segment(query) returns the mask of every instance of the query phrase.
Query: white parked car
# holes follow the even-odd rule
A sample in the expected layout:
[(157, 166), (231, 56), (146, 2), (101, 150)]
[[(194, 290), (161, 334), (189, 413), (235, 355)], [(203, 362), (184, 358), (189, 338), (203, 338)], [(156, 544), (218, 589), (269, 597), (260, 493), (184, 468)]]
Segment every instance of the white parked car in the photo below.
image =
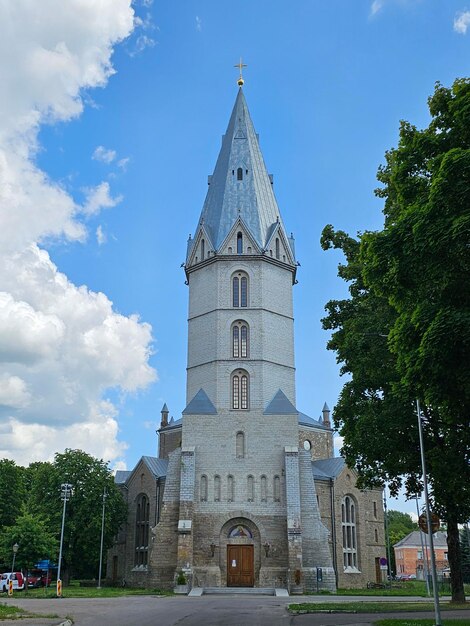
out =
[(13, 586), (13, 590), (24, 590), (25, 586), (25, 581), (23, 576), (21, 572), (8, 572), (2, 574), (0, 580), (0, 592), (8, 592), (9, 581), (12, 580)]

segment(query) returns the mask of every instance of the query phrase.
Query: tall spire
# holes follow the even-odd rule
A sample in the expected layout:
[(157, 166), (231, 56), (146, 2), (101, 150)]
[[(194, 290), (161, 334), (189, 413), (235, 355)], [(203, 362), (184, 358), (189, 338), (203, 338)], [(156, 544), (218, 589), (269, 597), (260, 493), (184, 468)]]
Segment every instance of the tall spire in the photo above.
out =
[(211, 239), (215, 252), (218, 250), (237, 220), (241, 219), (260, 249), (264, 249), (276, 227), (280, 223), (285, 233), (279, 210), (272, 187), (272, 181), (267, 171), (242, 89), (240, 87), (222, 145), (204, 204), (199, 222), (203, 224)]

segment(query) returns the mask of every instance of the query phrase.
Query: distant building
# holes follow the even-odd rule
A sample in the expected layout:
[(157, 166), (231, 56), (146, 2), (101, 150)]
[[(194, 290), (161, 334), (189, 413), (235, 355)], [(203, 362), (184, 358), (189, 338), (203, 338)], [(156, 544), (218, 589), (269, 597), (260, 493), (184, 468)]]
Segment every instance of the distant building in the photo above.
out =
[[(310, 417), (296, 409), (294, 343), (293, 291), (298, 264), (292, 235), (286, 231), (242, 90), (240, 88), (194, 235), (189, 238), (185, 268), (189, 297), (186, 407), (178, 419), (170, 418), (166, 403), (161, 411), (158, 458), (143, 456), (132, 472), (118, 472), (115, 477), (129, 506), (129, 518), (108, 555), (108, 578), (139, 586), (172, 588), (178, 573), (183, 571), (193, 587), (284, 587), (299, 592), (318, 588), (332, 590), (341, 587), (361, 587), (384, 576), (379, 560), (385, 556), (382, 490), (358, 490), (355, 472), (347, 467), (343, 458), (334, 458), (332, 421), (326, 403), (319, 418)], [(188, 146), (197, 160), (196, 146)]]
[[(413, 531), (393, 546), (395, 554), (396, 570), (396, 575), (416, 575), (417, 579), (424, 579), (424, 573), (430, 565), (430, 554), (429, 539), (427, 534), (420, 531)], [(440, 572), (448, 567), (448, 551), (446, 534), (443, 532), (438, 532), (433, 535), (437, 571)]]

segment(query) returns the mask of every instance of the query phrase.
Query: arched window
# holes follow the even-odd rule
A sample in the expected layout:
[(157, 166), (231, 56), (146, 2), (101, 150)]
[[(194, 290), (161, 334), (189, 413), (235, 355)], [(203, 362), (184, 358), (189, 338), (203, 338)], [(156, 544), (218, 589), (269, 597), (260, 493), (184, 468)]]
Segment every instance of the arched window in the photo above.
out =
[(267, 478), (265, 475), (261, 475), (261, 485), (260, 483), (261, 490), (260, 488), (261, 494), (261, 501), (266, 503), (267, 499)]
[(232, 475), (228, 475), (227, 480), (227, 499), (230, 503), (234, 501), (234, 478)]
[(246, 372), (239, 370), (232, 375), (232, 408), (245, 410), (249, 408), (249, 386), (248, 375)]
[(202, 262), (205, 258), (205, 242), (203, 238), (201, 241), (201, 260)]
[(220, 476), (216, 475), (214, 477), (214, 501), (218, 502), (221, 498), (221, 483)]
[(240, 166), (238, 169), (237, 167), (237, 180), (239, 181), (243, 180), (243, 170)]
[(254, 477), (250, 474), (247, 478), (247, 499), (250, 503), (254, 501)]
[(279, 238), (276, 238), (275, 243), (275, 249), (276, 259), (280, 259), (280, 245)]
[(202, 475), (200, 481), (200, 500), (203, 502), (207, 501), (208, 491), (208, 484), (207, 477), (206, 475)]
[(247, 307), (248, 295), (248, 279), (246, 275), (240, 272), (232, 278), (232, 306), (237, 308), (240, 307)]
[(341, 507), (342, 531), (343, 553), (343, 564), (345, 570), (350, 569), (357, 570), (358, 567), (357, 556), (356, 523), (356, 509), (354, 501), (351, 496), (344, 496)]
[(276, 502), (280, 502), (281, 498), (280, 493), (280, 478), (277, 474), (274, 477), (274, 501)]
[(141, 494), (137, 499), (135, 533), (135, 566), (142, 566), (146, 567), (148, 562), (149, 525), (149, 507), (149, 499), (145, 494)]
[(235, 358), (247, 358), (249, 350), (248, 337), (248, 326), (243, 321), (239, 320), (233, 324), (232, 329), (232, 356)]
[(241, 432), (237, 432), (236, 437), (236, 457), (239, 458), (244, 458), (245, 456), (245, 437), (244, 433), (240, 431)]

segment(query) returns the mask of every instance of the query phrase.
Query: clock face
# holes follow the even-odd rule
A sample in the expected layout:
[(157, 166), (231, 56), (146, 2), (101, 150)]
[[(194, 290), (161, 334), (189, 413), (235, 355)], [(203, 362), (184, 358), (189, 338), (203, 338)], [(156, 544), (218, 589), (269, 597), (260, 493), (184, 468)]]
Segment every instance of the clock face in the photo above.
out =
[(311, 445), (310, 441), (306, 440), (303, 442), (303, 446), (305, 450), (309, 450), (311, 449)]

